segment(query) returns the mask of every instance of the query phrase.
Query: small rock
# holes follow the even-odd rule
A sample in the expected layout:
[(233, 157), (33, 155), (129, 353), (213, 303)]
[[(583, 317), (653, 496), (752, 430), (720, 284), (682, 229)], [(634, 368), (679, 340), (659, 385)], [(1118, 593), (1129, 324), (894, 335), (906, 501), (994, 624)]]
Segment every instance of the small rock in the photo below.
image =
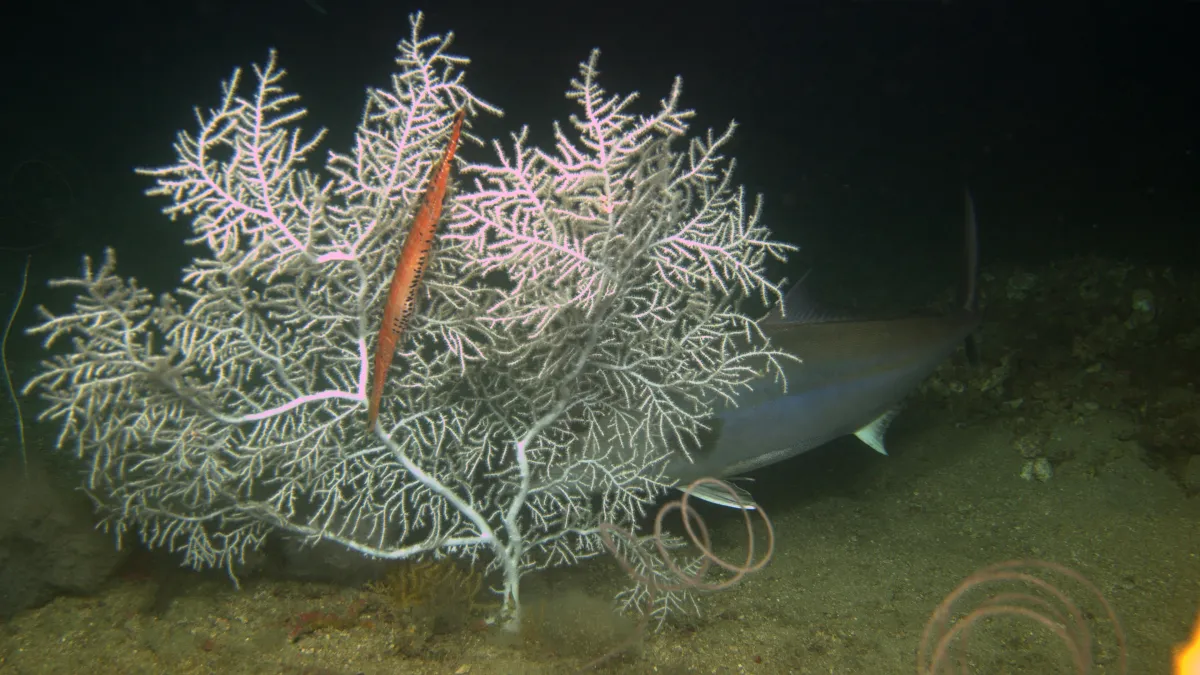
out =
[(1045, 482), (1053, 477), (1053, 467), (1047, 458), (1043, 457), (1039, 457), (1033, 461), (1032, 469), (1034, 478), (1041, 482)]
[(1045, 482), (1053, 477), (1053, 467), (1049, 460), (1044, 457), (1040, 457), (1035, 459), (1029, 460), (1023, 463), (1019, 477), (1024, 480), (1029, 481), (1037, 480), (1039, 482)]
[(1014, 442), (1014, 446), (1022, 458), (1029, 460), (1044, 456), (1044, 452), (1039, 437), (1032, 435), (1024, 435), (1017, 438)]
[(1019, 476), (1022, 480), (1031, 481), (1033, 478), (1033, 461), (1027, 461), (1023, 463)]

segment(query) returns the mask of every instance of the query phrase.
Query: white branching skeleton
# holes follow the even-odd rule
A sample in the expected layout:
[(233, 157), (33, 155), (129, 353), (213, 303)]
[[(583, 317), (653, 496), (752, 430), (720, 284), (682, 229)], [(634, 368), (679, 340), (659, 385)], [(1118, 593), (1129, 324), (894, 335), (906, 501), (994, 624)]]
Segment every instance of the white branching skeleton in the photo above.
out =
[(729, 176), (733, 165), (719, 154), (731, 133), (686, 139), (688, 111), (678, 109), (679, 82), (650, 117), (632, 114), (633, 97), (610, 96), (597, 85), (596, 53), (583, 65), (567, 96), (580, 107), (568, 127), (557, 127), (553, 153), (531, 146), (523, 129), (508, 147), (496, 142), (497, 163), (462, 164), (417, 315), (392, 368), (377, 433), (367, 434), (365, 395), (371, 344), (399, 241), (455, 111), (497, 113), (462, 84), (466, 60), (446, 52), (451, 36), (423, 36), (416, 16), (389, 88), (371, 90), (353, 150), (329, 155), (325, 175), (310, 170), (322, 133), (305, 137), (296, 96), (284, 92), (274, 53), (250, 78), (235, 70), (216, 109), (197, 113), (198, 130), (177, 136), (177, 164), (142, 172), (157, 181), (150, 194), (169, 198), (166, 214), (188, 220), (198, 252), (177, 292), (159, 298), (118, 274), (112, 250), (98, 267), (87, 260), (82, 277), (53, 282), (77, 292), (73, 307), (31, 329), (57, 350), (29, 385), (50, 404), (41, 417), (60, 426), (58, 442), (91, 464), (88, 488), (119, 535), (133, 530), (148, 544), (182, 551), (191, 566), (236, 568), (247, 549), (258, 547), (272, 530), (341, 544), (365, 555), (393, 559), (446, 554), (481, 560), (498, 578), (507, 622), (519, 621), (519, 578), (526, 572), (599, 553), (596, 525), (605, 521), (629, 528), (668, 486), (661, 475), (665, 460), (705, 417), (710, 405), (776, 364), (753, 322), (738, 311), (743, 297), (776, 303), (780, 290), (763, 276), (765, 260), (783, 255)]

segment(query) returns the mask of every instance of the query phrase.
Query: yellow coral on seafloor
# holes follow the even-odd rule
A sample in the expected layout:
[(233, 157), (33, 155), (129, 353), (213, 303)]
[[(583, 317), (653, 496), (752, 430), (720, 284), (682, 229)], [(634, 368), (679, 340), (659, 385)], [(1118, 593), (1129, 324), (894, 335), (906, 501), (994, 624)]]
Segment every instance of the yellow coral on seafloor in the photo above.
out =
[(1200, 675), (1200, 614), (1198, 614), (1194, 630), (1190, 640), (1185, 644), (1180, 646), (1177, 650), (1175, 658), (1175, 675)]

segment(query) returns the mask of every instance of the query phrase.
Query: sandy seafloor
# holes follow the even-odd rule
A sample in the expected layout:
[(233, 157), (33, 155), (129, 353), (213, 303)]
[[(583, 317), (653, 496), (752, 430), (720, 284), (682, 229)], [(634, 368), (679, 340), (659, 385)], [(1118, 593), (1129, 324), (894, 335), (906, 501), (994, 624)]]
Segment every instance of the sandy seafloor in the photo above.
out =
[[(629, 673), (913, 673), (922, 627), (940, 600), (971, 572), (999, 560), (1038, 559), (1062, 563), (1089, 577), (1115, 607), (1128, 635), (1129, 674), (1169, 673), (1172, 646), (1186, 638), (1200, 604), (1200, 499), (1186, 480), (1199, 433), (1195, 301), (1198, 283), (1153, 270), (1127, 268), (1115, 277), (1110, 263), (1084, 260), (1036, 272), (1042, 291), (1030, 291), (1019, 269), (989, 275), (989, 321), (983, 330), (984, 364), (974, 371), (958, 361), (944, 369), (910, 402), (889, 433), (890, 457), (879, 456), (850, 438), (759, 474), (749, 486), (776, 523), (778, 546), (771, 564), (733, 589), (700, 598), (700, 616), (678, 616), (596, 672)], [(529, 620), (522, 638), (513, 641), (472, 621), (442, 633), (385, 619), (359, 588), (252, 577), (238, 591), (220, 577), (194, 577), (162, 611), (148, 612), (160, 581), (145, 575), (118, 575), (93, 597), (62, 597), (0, 625), (0, 673), (470, 673), (570, 673), (632, 632), (634, 620), (612, 614), (610, 600), (623, 581), (613, 561), (599, 558), (578, 567), (529, 576), (524, 591)], [(1065, 649), (1051, 633), (1031, 621), (1000, 620), (978, 625), (967, 661), (971, 673), (1074, 673)], [(1118, 673), (1114, 629), (1082, 588), (1066, 582), (1062, 588), (1081, 603), (1095, 637), (1096, 673)], [(363, 600), (361, 620), (288, 638), (297, 616), (312, 611), (338, 612)], [(731, 510), (704, 510), (722, 550), (736, 556), (742, 522)], [(1131, 314), (1131, 292), (1145, 287), (1159, 300), (1153, 318)], [(1045, 482), (1019, 476), (1030, 457), (1047, 459), (1055, 474)]]

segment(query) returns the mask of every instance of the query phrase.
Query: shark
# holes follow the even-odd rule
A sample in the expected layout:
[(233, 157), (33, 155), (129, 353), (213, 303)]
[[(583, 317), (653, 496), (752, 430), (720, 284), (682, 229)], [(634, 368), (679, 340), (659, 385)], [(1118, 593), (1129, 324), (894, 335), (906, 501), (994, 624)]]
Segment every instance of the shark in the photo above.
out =
[[(965, 194), (964, 265), (957, 306), (949, 313), (891, 318), (836, 318), (815, 312), (802, 290), (803, 279), (787, 293), (781, 306), (760, 320), (760, 328), (773, 348), (794, 357), (784, 362), (784, 379), (763, 376), (719, 406), (699, 434), (667, 463), (666, 474), (680, 489), (701, 477), (728, 479), (802, 454), (843, 436), (854, 435), (875, 451), (886, 455), (885, 434), (902, 401), (964, 344), (971, 362), (978, 361), (973, 335), (981, 320), (977, 297), (978, 244), (974, 204), (969, 192)], [(732, 492), (703, 483), (691, 491), (692, 496), (723, 505), (748, 509), (757, 507), (749, 493), (735, 484)]]

